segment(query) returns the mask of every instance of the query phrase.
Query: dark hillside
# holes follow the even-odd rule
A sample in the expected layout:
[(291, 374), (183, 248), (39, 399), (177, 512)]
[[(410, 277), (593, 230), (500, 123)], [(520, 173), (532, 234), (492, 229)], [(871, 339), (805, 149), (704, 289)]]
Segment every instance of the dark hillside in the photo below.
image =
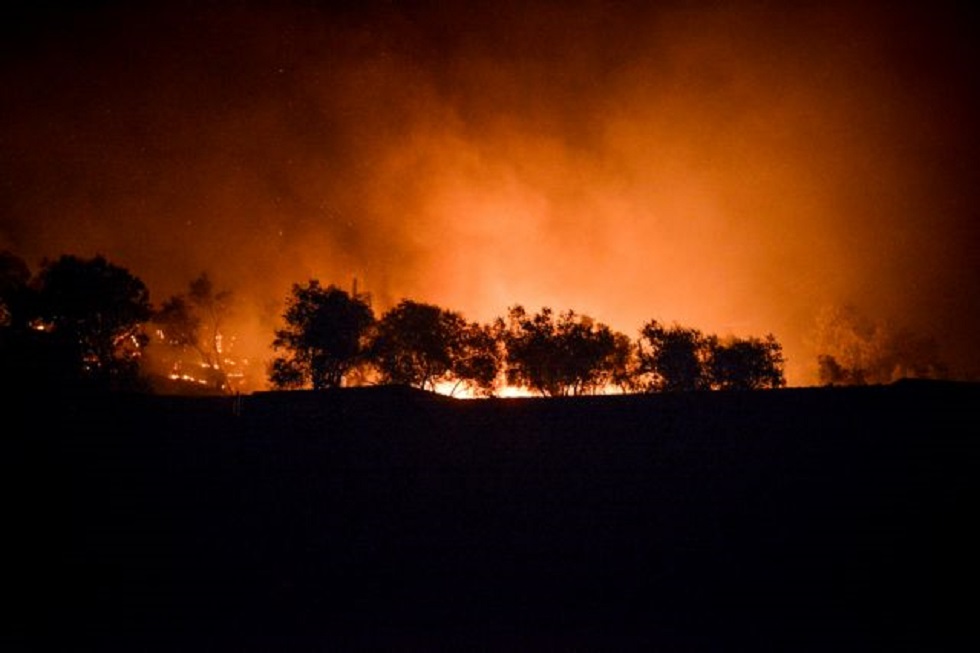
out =
[(39, 411), (13, 401), (4, 478), (9, 596), (16, 597), (6, 649), (71, 650), (656, 650), (684, 651), (781, 650), (963, 650), (971, 636), (978, 541), (969, 522), (978, 513), (977, 421), (980, 387), (966, 384), (902, 383), (886, 387), (550, 399), (459, 401), (400, 388), (258, 394), (240, 398), (178, 397), (49, 398)]

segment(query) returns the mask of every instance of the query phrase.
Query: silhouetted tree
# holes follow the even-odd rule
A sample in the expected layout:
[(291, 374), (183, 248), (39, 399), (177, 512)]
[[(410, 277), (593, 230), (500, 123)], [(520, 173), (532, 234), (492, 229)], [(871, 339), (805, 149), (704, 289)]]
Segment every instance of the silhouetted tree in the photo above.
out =
[(709, 389), (710, 379), (706, 366), (710, 351), (711, 340), (699, 330), (678, 325), (668, 327), (652, 319), (642, 327), (638, 344), (639, 372), (639, 388), (648, 391), (688, 391)]
[(734, 338), (723, 341), (711, 338), (709, 346), (710, 352), (708, 367), (712, 387), (719, 389), (751, 390), (783, 387), (785, 383), (784, 370), (784, 360), (780, 343), (770, 334), (763, 339), (755, 338), (742, 339)]
[(417, 388), (434, 390), (437, 383), (450, 380), (458, 363), (459, 355), (465, 341), (468, 325), (460, 314), (434, 305), (403, 299), (399, 304), (385, 313), (377, 324), (376, 336), (372, 349), (372, 359), (385, 382), (410, 385)]
[(450, 395), (454, 395), (458, 385), (463, 385), (476, 395), (491, 396), (495, 393), (503, 362), (502, 346), (498, 332), (492, 325), (484, 325), (474, 322), (463, 327), (458, 334), (458, 342), (451, 347), (451, 376), (457, 381)]
[(0, 251), (0, 328), (6, 327), (19, 328), (26, 327), (30, 319), (30, 304), (31, 290), (29, 283), (31, 276), (28, 266), (21, 258), (8, 251)]
[(31, 328), (31, 321), (36, 318), (34, 289), (29, 285), (31, 276), (29, 268), (21, 258), (8, 251), (1, 251), (0, 256), (0, 383), (11, 389), (33, 387), (46, 375), (42, 345), (44, 340), (50, 340), (50, 336)]
[[(278, 357), (272, 361), (270, 369), (270, 380), (275, 387), (281, 389), (300, 389), (309, 384), (310, 375), (305, 365), (295, 358)], [(334, 387), (332, 386), (322, 386), (325, 387)]]
[(612, 381), (617, 352), (615, 335), (609, 327), (585, 315), (578, 315), (570, 310), (561, 315), (558, 322), (558, 334), (563, 351), (566, 355), (564, 381), (568, 394), (577, 395), (595, 392)]
[(216, 291), (206, 273), (202, 273), (199, 277), (191, 281), (186, 294), (176, 295), (164, 302), (159, 310), (154, 313), (153, 320), (160, 343), (177, 353), (170, 357), (171, 371), (179, 372), (181, 367), (188, 362), (185, 353), (194, 352), (194, 378), (200, 378), (215, 390), (230, 390), (226, 362), (229, 358), (230, 340), (227, 333), (223, 333), (223, 326), (232, 306), (232, 295), (230, 291)]
[(508, 384), (525, 387), (545, 395), (559, 395), (561, 391), (558, 369), (560, 355), (553, 315), (551, 308), (545, 307), (537, 314), (530, 317), (521, 305), (510, 307), (506, 322), (501, 321), (500, 325), (503, 335), (506, 351), (506, 375)]
[(284, 316), (286, 327), (277, 331), (273, 344), (275, 350), (285, 350), (285, 355), (274, 360), (270, 372), (270, 381), (278, 388), (293, 388), (311, 385), (315, 390), (341, 386), (347, 374), (356, 366), (366, 361), (369, 331), (374, 323), (374, 313), (366, 302), (332, 285), (324, 288), (313, 278), (305, 287), (294, 283)]
[(533, 316), (528, 315), (524, 308), (518, 305), (509, 309), (507, 320), (499, 322), (506, 348), (507, 378), (511, 384), (525, 387), (547, 396), (577, 395), (595, 391), (611, 380), (617, 359), (617, 345), (615, 336), (609, 327), (570, 310), (560, 315), (556, 321), (552, 309), (545, 307)]
[(609, 362), (607, 383), (619, 388), (624, 393), (639, 391), (639, 361), (636, 347), (632, 341), (625, 333), (614, 332), (614, 345)]
[(58, 260), (44, 262), (35, 283), (37, 294), (37, 317), (32, 326), (37, 330), (50, 333), (52, 351), (57, 350), (59, 359), (64, 359), (75, 380), (112, 387), (135, 387), (138, 383), (139, 361), (147, 339), (142, 327), (152, 314), (148, 290), (141, 280), (124, 268), (111, 264), (102, 256), (86, 259), (63, 254)]

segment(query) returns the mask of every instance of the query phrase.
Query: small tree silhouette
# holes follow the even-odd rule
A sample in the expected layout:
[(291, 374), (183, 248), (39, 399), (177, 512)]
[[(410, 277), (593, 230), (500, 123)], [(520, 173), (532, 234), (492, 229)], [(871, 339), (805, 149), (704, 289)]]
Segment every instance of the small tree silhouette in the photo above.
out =
[(507, 379), (511, 384), (525, 387), (546, 396), (577, 395), (595, 391), (612, 379), (617, 366), (622, 360), (622, 339), (618, 343), (615, 335), (609, 327), (570, 310), (560, 315), (556, 321), (552, 309), (545, 307), (532, 317), (521, 305), (509, 309), (507, 320), (498, 320), (498, 327), (502, 331), (507, 353)]
[(710, 385), (710, 378), (705, 366), (710, 354), (711, 339), (697, 329), (674, 325), (668, 328), (654, 319), (643, 325), (638, 345), (639, 369), (640, 380), (638, 384), (641, 389), (648, 391), (688, 391), (708, 389)]
[(31, 291), (29, 284), (31, 275), (28, 266), (21, 258), (8, 251), (0, 251), (0, 328), (25, 328), (30, 318)]
[(51, 375), (47, 369), (43, 344), (52, 339), (51, 335), (31, 328), (31, 321), (36, 319), (36, 295), (29, 283), (31, 276), (29, 268), (21, 258), (8, 251), (1, 251), (0, 256), (0, 381), (5, 387), (18, 388), (34, 387)]
[(474, 322), (462, 328), (458, 335), (459, 341), (452, 348), (451, 373), (456, 382), (451, 395), (455, 394), (457, 387), (463, 385), (476, 395), (491, 396), (495, 393), (503, 364), (503, 351), (499, 332), (491, 325), (485, 325)]
[(270, 372), (270, 380), (275, 387), (290, 388), (311, 385), (315, 390), (342, 386), (345, 377), (353, 368), (366, 360), (369, 331), (374, 323), (373, 311), (365, 301), (334, 286), (321, 287), (318, 280), (312, 278), (305, 287), (294, 283), (284, 316), (286, 327), (276, 331), (273, 348), (286, 354), (273, 360)]
[[(450, 380), (455, 370), (461, 369), (460, 356), (466, 341), (468, 325), (460, 314), (434, 305), (410, 300), (404, 300), (385, 313), (377, 324), (376, 337), (372, 347), (372, 360), (385, 382), (410, 385), (417, 388), (434, 390), (437, 383)], [(478, 362), (471, 359), (474, 366), (469, 369), (462, 367), (467, 374), (476, 375)]]
[(88, 260), (64, 254), (56, 261), (45, 261), (35, 283), (37, 291), (37, 318), (33, 326), (52, 335), (52, 351), (58, 351), (68, 364), (66, 369), (77, 381), (110, 387), (134, 387), (138, 382), (140, 357), (148, 339), (141, 328), (152, 313), (148, 291), (143, 282), (124, 268), (111, 264), (102, 255)]
[(709, 345), (710, 353), (708, 368), (712, 387), (719, 389), (751, 390), (783, 387), (785, 383), (782, 347), (770, 333), (764, 339), (756, 338), (741, 339), (736, 337), (723, 342), (712, 338)]

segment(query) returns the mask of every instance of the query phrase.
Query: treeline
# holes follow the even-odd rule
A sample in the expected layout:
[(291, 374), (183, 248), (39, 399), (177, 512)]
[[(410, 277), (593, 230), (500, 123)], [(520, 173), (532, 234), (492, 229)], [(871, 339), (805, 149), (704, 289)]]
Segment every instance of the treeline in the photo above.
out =
[[(468, 322), (459, 312), (407, 299), (377, 316), (367, 295), (311, 281), (291, 287), (281, 325), (271, 341), (276, 356), (267, 369), (268, 379), (276, 388), (323, 388), (384, 383), (403, 384), (430, 390), (492, 397), (506, 384), (546, 396), (580, 395), (611, 391), (634, 392), (777, 388), (785, 385), (783, 349), (772, 334), (761, 338), (720, 338), (693, 328), (649, 320), (634, 339), (572, 309), (558, 314), (546, 306), (534, 314), (517, 305), (489, 323)], [(100, 255), (89, 260), (67, 255), (44, 263), (34, 277), (23, 260), (9, 252), (0, 252), (0, 362), (4, 383), (21, 387), (76, 387), (151, 390), (144, 352), (151, 341), (161, 352), (166, 378), (217, 392), (234, 391), (243, 366), (230, 352), (233, 340), (223, 327), (234, 302), (230, 292), (216, 290), (205, 274), (190, 282), (188, 290), (153, 307), (143, 281)]]
[[(151, 305), (149, 291), (141, 279), (102, 256), (87, 259), (69, 255), (43, 261), (36, 276), (19, 256), (0, 250), (0, 381), (5, 387), (29, 390), (41, 389), (154, 391), (166, 380), (171, 390), (214, 393), (234, 391), (239, 362), (229, 351), (232, 340), (222, 329), (232, 303), (229, 291), (216, 291), (205, 273), (190, 283), (187, 292), (170, 298), (157, 307)], [(146, 354), (151, 343), (159, 354), (151, 363)]]
[(624, 392), (773, 388), (785, 385), (782, 349), (774, 337), (721, 339), (692, 328), (649, 321), (642, 328), (636, 341), (589, 317), (570, 310), (559, 314), (546, 307), (535, 314), (518, 305), (490, 323), (468, 322), (460, 312), (406, 299), (376, 318), (367, 298), (312, 280), (304, 285), (294, 285), (284, 315), (285, 327), (277, 331), (273, 346), (280, 355), (272, 362), (271, 382), (279, 388), (311, 387), (315, 389), (376, 382), (404, 384), (424, 389), (447, 388), (451, 395), (460, 387), (475, 395), (492, 396), (504, 383), (547, 396), (592, 394), (615, 388)]
[(61, 388), (133, 389), (145, 387), (140, 367), (142, 353), (149, 340), (142, 326), (153, 316), (148, 290), (141, 280), (102, 257), (83, 259), (67, 255), (53, 261), (45, 261), (35, 277), (23, 260), (8, 252), (0, 252), (0, 380), (6, 387), (26, 390)]

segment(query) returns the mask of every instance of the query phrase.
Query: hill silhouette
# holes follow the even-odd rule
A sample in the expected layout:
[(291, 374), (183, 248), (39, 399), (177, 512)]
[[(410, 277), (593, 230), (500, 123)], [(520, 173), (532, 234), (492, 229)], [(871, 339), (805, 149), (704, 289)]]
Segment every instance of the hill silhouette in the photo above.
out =
[(909, 382), (880, 387), (465, 401), (398, 387), (256, 394), (239, 398), (146, 396), (50, 397), (40, 411), (16, 401), (11, 421), (5, 477), (9, 595), (18, 598), (6, 632), (13, 650), (229, 650), (939, 650), (960, 649), (972, 634), (969, 594), (977, 579), (971, 520), (977, 510), (976, 417), (980, 387), (970, 384)]

